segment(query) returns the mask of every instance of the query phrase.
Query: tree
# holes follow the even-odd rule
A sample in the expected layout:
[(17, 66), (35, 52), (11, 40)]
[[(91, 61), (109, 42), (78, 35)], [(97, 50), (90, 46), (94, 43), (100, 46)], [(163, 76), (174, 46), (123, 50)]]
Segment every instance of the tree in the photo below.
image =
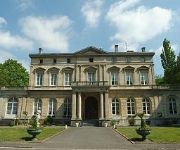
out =
[(4, 62), (5, 63), (0, 64), (0, 87), (23, 87), (28, 86), (29, 79), (29, 75), (27, 71), (22, 65), (22, 64), (19, 63), (15, 60), (9, 59)]
[(159, 75), (155, 76), (155, 79), (156, 85), (161, 85), (165, 84), (164, 81), (164, 77), (160, 76), (162, 75)]
[(176, 69), (176, 62), (175, 58), (176, 58), (175, 54), (172, 48), (171, 49), (170, 41), (169, 41), (166, 39), (164, 39), (163, 43), (163, 47), (162, 52), (160, 56), (161, 58), (161, 62), (164, 69), (164, 79), (165, 83), (170, 84), (174, 84), (175, 82), (174, 73), (175, 75)]

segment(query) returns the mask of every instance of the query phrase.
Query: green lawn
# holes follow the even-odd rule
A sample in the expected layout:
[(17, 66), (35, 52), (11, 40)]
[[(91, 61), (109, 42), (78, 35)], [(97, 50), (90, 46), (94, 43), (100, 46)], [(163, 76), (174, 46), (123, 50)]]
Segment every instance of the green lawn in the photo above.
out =
[[(151, 129), (151, 133), (148, 137), (148, 139), (154, 142), (159, 143), (180, 143), (180, 127), (152, 127)], [(123, 134), (130, 139), (137, 139), (142, 137), (138, 135), (135, 130), (137, 128), (127, 127), (119, 127), (117, 130)]]
[[(26, 127), (0, 127), (0, 142), (5, 141), (22, 141), (29, 140), (31, 136), (26, 132)], [(62, 127), (45, 127), (40, 135), (37, 136), (38, 141), (39, 140), (43, 140), (51, 136), (60, 132), (65, 129)]]

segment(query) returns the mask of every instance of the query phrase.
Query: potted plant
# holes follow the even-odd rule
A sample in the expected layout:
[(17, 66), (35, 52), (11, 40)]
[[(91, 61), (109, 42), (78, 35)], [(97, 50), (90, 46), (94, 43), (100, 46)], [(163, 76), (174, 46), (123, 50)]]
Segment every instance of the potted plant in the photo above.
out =
[(142, 136), (142, 140), (146, 140), (147, 135), (149, 135), (151, 131), (150, 130), (147, 126), (145, 119), (142, 117), (144, 117), (144, 113), (140, 114), (137, 115), (140, 117), (141, 120), (141, 123), (140, 128), (136, 129), (137, 134), (141, 135)]
[(31, 126), (27, 129), (28, 134), (32, 135), (32, 140), (37, 140), (36, 137), (38, 135), (42, 132), (42, 128), (39, 127), (39, 122), (38, 124), (39, 119), (38, 119), (37, 115), (35, 115), (31, 118), (30, 123)]

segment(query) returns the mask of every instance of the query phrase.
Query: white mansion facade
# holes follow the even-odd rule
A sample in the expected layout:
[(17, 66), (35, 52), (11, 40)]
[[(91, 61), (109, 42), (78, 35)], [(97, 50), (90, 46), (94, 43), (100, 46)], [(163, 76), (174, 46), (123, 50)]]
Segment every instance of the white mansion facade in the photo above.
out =
[(144, 113), (149, 123), (153, 125), (162, 124), (173, 124), (180, 123), (180, 88), (165, 86), (156, 86), (155, 84), (153, 59), (154, 53), (152, 52), (146, 52), (144, 48), (139, 52), (128, 51), (126, 52), (118, 52), (118, 48), (116, 44), (114, 52), (109, 52), (93, 47), (89, 47), (73, 53), (43, 53), (41, 48), (38, 53), (29, 55), (31, 59), (30, 72), (30, 77), (29, 86), (25, 88), (1, 88), (0, 95), (0, 123), (4, 120), (17, 118), (22, 119), (25, 117), (23, 112), (27, 112), (29, 119), (35, 114), (38, 109), (41, 110), (41, 119), (45, 118), (50, 115), (53, 116), (55, 123), (68, 123), (72, 125), (76, 122), (79, 122), (82, 126), (85, 121), (93, 120), (101, 126), (103, 126), (105, 122), (110, 123), (113, 119), (120, 125), (128, 125), (128, 120), (133, 117), (136, 120), (140, 119), (135, 115), (138, 113)]

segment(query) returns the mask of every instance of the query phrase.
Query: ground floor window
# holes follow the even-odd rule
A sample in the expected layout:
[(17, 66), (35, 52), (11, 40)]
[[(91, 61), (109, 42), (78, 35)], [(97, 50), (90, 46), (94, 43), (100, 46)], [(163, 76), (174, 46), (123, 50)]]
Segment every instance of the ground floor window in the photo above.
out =
[(151, 106), (150, 103), (150, 99), (146, 98), (145, 97), (142, 101), (143, 107), (143, 113), (146, 114), (150, 114), (150, 110)]
[(10, 98), (8, 101), (7, 108), (7, 114), (10, 115), (16, 115), (17, 113), (18, 103), (18, 99), (13, 97), (14, 98)]
[(51, 98), (49, 101), (49, 114), (48, 112), (49, 116), (55, 116), (56, 106), (57, 106), (57, 102), (55, 98)]
[(171, 97), (170, 99), (169, 97), (169, 113), (172, 114), (177, 114), (177, 110), (176, 99)]
[(34, 107), (34, 114), (38, 113), (37, 112), (37, 110), (43, 111), (42, 110), (42, 100), (38, 98), (36, 100), (35, 98)]
[(116, 98), (115, 97), (112, 101), (112, 114), (115, 115), (119, 115), (119, 100)]
[(135, 113), (135, 100), (132, 98), (128, 98), (127, 103), (127, 111), (128, 115), (134, 115)]
[(63, 117), (64, 115), (64, 118), (70, 118), (71, 116), (71, 114), (72, 110), (71, 112), (72, 108), (72, 101), (68, 96), (66, 99), (65, 97), (64, 106), (64, 111), (63, 109), (64, 113)]

